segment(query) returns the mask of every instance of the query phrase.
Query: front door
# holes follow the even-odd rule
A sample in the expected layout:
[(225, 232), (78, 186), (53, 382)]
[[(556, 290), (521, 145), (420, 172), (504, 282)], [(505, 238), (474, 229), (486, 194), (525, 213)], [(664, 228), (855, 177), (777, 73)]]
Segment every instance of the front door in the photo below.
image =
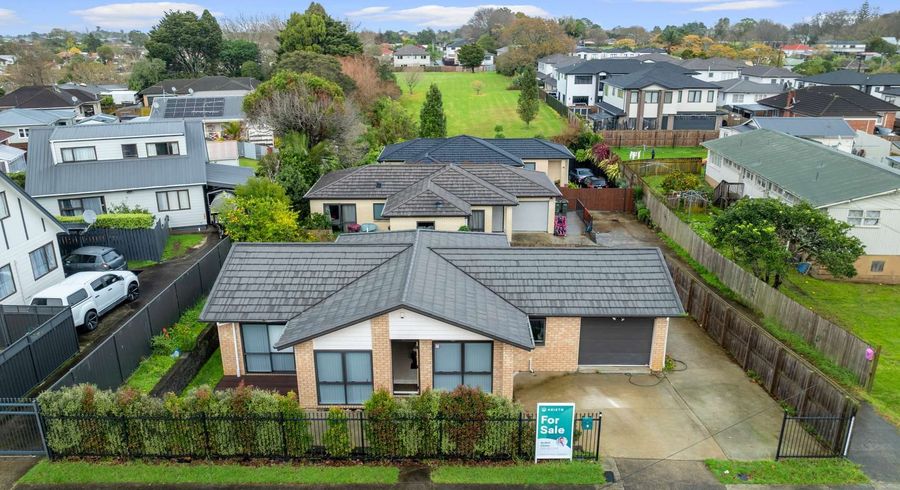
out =
[(414, 340), (409, 341), (405, 340), (391, 340), (392, 354), (392, 368), (393, 390), (394, 394), (415, 394), (419, 393), (419, 361), (418, 342)]

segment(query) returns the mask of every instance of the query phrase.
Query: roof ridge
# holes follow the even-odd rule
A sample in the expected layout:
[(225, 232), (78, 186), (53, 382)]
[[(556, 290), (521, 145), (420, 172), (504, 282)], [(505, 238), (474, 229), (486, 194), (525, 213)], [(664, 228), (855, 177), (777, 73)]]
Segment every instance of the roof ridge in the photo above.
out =
[[(470, 179), (483, 186), (506, 197), (510, 198), (514, 201), (518, 201), (516, 196), (502, 189), (478, 176), (457, 165), (448, 165), (448, 172), (452, 170), (453, 171), (462, 173), (463, 176)], [(507, 167), (509, 165), (495, 164), (486, 164), (489, 165), (495, 165)]]
[(407, 297), (412, 277), (412, 274), (415, 267), (415, 261), (418, 254), (418, 248), (420, 236), (420, 231), (417, 227), (415, 234), (415, 238), (413, 242), (410, 246), (412, 249), (409, 265), (406, 276), (404, 279), (403, 289), (400, 296), (400, 303), (407, 303)]
[[(347, 177), (366, 167), (365, 165), (361, 166), (344, 169), (339, 169), (332, 172), (339, 172), (347, 169), (347, 172), (334, 181), (330, 182), (319, 188), (316, 188), (316, 183), (318, 183), (321, 178), (314, 183), (312, 187), (308, 190), (304, 197), (309, 194), (314, 190), (317, 192), (328, 188), (334, 184), (341, 181)], [(321, 177), (323, 177), (329, 174), (326, 174)]]
[[(426, 247), (430, 251), (474, 281), (481, 285), (492, 293), (517, 310), (527, 315), (526, 313), (503, 296), (461, 268), (450, 260), (440, 254), (440, 253), (436, 251), (442, 248), (446, 249), (450, 248), (461, 249), (467, 249), (469, 248), (453, 247)], [(511, 247), (507, 247), (503, 248), (499, 247), (477, 247), (478, 249), (489, 248), (507, 250), (515, 250)]]

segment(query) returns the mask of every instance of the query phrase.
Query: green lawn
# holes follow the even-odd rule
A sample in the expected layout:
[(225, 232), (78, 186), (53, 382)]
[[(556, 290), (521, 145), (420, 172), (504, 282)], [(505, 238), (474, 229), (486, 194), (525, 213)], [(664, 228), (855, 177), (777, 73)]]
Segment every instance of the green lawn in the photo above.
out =
[(780, 290), (791, 298), (855, 333), (868, 342), (882, 347), (872, 392), (868, 396), (870, 402), (882, 413), (888, 416), (896, 425), (900, 425), (900, 336), (897, 329), (900, 324), (900, 285), (863, 284), (819, 279), (794, 273), (787, 277)]
[(789, 459), (777, 461), (739, 461), (710, 459), (705, 462), (710, 471), (724, 484), (814, 485), (861, 484), (870, 481), (857, 465), (845, 459), (835, 458), (833, 459)]
[[(191, 249), (202, 243), (207, 235), (200, 233), (194, 233), (190, 234), (170, 234), (167, 240), (162, 256), (162, 262), (183, 256)], [(132, 270), (145, 269), (157, 265), (157, 262), (150, 260), (128, 260), (128, 269)]]
[(259, 466), (251, 465), (195, 463), (185, 464), (164, 463), (159, 465), (135, 462), (125, 463), (51, 462), (43, 460), (33, 467), (18, 482), (24, 484), (59, 484), (78, 485), (101, 484), (145, 484), (149, 485), (168, 484), (225, 485), (260, 484), (316, 484), (325, 485), (358, 484), (392, 484), (398, 481), (399, 470), (395, 467), (383, 466), (345, 466), (269, 464)]
[(257, 160), (245, 157), (239, 157), (239, 165), (245, 167), (253, 168), (254, 170), (257, 169), (259, 161)]
[(547, 462), (538, 464), (526, 463), (504, 466), (480, 466), (454, 465), (440, 466), (432, 470), (431, 476), (432, 482), (443, 484), (514, 484), (518, 485), (539, 484), (550, 485), (573, 484), (582, 484), (587, 485), (604, 483), (603, 466), (593, 461), (573, 461), (571, 462)]
[[(699, 147), (656, 147), (655, 159), (676, 158), (688, 158), (695, 157), (706, 158), (707, 154), (706, 148), (698, 146)], [(651, 147), (648, 146), (645, 151), (642, 145), (637, 147), (613, 147), (612, 150), (624, 160), (629, 160), (629, 155), (631, 151), (636, 151), (643, 150), (641, 159), (651, 159)]]
[(214, 388), (224, 376), (220, 350), (218, 348), (201, 368), (198, 373), (185, 389), (185, 393), (200, 386), (205, 385)]
[[(541, 102), (538, 116), (527, 126), (517, 115), (517, 104), (519, 91), (507, 89), (511, 82), (511, 78), (492, 72), (469, 73), (463, 72), (435, 73), (420, 73), (421, 79), (415, 88), (413, 94), (409, 94), (402, 73), (398, 74), (398, 82), (404, 93), (400, 100), (418, 122), (419, 113), (429, 87), (433, 82), (441, 89), (444, 111), (447, 117), (448, 137), (463, 134), (481, 137), (495, 137), (495, 125), (502, 125), (504, 137), (532, 137), (539, 135), (549, 138), (561, 133), (568, 123), (548, 106)], [(472, 81), (482, 81), (483, 89), (478, 96), (472, 88)]]

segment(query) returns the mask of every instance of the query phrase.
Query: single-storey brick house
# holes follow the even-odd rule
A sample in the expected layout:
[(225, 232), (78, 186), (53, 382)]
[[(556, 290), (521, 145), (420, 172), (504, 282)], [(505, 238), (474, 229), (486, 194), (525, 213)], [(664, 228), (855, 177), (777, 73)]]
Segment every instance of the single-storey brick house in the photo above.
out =
[(336, 243), (235, 243), (209, 296), (201, 320), (217, 322), (224, 373), (220, 387), (234, 386), (242, 381), (255, 386), (276, 386), (297, 391), (301, 406), (360, 405), (376, 390), (383, 389), (398, 395), (417, 393), (427, 389), (451, 390), (462, 383), (511, 398), (515, 373), (529, 371), (572, 371), (618, 365), (659, 372), (664, 366), (669, 317), (684, 313), (659, 249), (565, 248), (510, 248), (502, 235), (418, 230), (401, 232), (341, 235)]

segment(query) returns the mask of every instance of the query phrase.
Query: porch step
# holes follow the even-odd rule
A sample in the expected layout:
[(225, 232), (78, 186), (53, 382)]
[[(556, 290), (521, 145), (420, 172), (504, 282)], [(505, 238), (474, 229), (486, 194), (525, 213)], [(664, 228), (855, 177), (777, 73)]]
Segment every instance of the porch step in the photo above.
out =
[(635, 374), (649, 374), (650, 370), (648, 366), (623, 366), (601, 365), (579, 365), (577, 371), (580, 373), (591, 373), (614, 374), (622, 374), (626, 373)]

